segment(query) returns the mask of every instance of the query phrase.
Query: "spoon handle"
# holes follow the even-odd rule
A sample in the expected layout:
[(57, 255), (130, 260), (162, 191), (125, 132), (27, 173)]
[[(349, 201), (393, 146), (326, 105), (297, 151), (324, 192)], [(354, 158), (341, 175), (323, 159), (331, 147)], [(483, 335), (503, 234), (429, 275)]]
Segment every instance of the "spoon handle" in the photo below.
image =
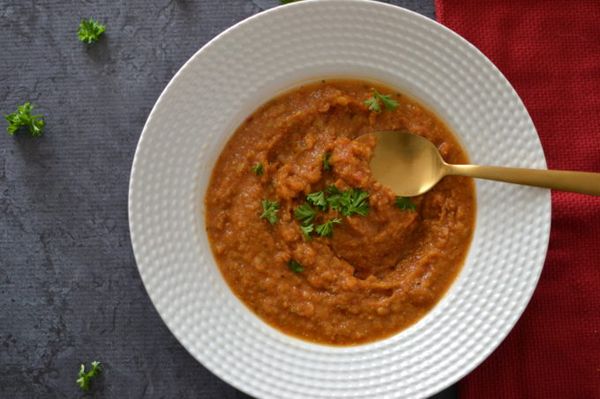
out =
[(472, 177), (518, 184), (548, 188), (563, 191), (567, 191), (600, 196), (600, 173), (579, 172), (573, 171), (546, 170), (488, 166), (468, 165), (447, 165), (446, 174)]

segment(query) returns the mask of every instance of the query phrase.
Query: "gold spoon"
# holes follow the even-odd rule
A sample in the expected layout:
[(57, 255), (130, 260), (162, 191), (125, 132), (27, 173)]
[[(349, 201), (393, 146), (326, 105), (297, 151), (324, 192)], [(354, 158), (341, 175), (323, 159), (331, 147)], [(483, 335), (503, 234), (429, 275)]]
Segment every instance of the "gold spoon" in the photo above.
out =
[(397, 195), (409, 197), (419, 195), (428, 191), (445, 176), (450, 175), (466, 176), (512, 183), (594, 195), (600, 195), (600, 173), (500, 167), (492, 166), (464, 165), (453, 165), (445, 163), (435, 145), (428, 140), (420, 136), (400, 131), (385, 131), (373, 133), (378, 141), (370, 164), (373, 175), (379, 182), (391, 188)]

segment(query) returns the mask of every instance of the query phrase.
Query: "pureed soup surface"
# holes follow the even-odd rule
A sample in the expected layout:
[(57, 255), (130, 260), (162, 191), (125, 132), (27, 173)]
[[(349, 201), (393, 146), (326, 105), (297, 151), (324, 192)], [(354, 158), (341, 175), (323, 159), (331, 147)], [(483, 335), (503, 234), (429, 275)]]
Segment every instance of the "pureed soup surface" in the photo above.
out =
[[(462, 266), (474, 230), (475, 195), (473, 182), (469, 178), (447, 177), (426, 194), (409, 199), (399, 198), (371, 177), (369, 162), (375, 143), (373, 135), (356, 141), (357, 137), (380, 130), (406, 130), (424, 136), (437, 145), (445, 160), (451, 163), (467, 163), (467, 157), (447, 127), (427, 109), (390, 88), (360, 80), (330, 80), (298, 87), (268, 102), (246, 119), (226, 145), (215, 166), (205, 199), (207, 231), (214, 255), (224, 277), (236, 295), (262, 319), (285, 333), (315, 342), (338, 345), (359, 344), (387, 337), (411, 325), (431, 309), (442, 297)], [(389, 97), (377, 97), (374, 90)]]

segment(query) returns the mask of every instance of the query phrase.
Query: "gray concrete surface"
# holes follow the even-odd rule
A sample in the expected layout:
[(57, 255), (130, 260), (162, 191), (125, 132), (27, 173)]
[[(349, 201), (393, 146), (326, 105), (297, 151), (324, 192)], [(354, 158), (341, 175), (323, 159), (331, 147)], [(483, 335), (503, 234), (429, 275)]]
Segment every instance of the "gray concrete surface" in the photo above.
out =
[[(10, 137), (5, 132), (6, 122), (0, 121), (0, 301), (0, 398), (73, 398), (82, 396), (75, 383), (79, 363), (97, 359), (105, 364), (105, 372), (87, 397), (104, 398), (247, 398), (196, 362), (171, 335), (148, 299), (135, 266), (128, 233), (127, 200), (129, 173), (136, 143), (153, 103), (179, 67), (198, 49), (222, 30), (253, 14), (278, 4), (278, 0), (140, 0), (120, 1), (0, 0), (0, 113), (10, 113), (22, 102), (31, 100), (46, 117), (46, 133), (42, 138)], [(76, 30), (80, 19), (92, 16), (107, 24), (106, 36), (90, 48), (77, 41)], [(433, 17), (433, 1), (400, 0), (391, 2)], [(453, 389), (436, 398), (456, 397)]]

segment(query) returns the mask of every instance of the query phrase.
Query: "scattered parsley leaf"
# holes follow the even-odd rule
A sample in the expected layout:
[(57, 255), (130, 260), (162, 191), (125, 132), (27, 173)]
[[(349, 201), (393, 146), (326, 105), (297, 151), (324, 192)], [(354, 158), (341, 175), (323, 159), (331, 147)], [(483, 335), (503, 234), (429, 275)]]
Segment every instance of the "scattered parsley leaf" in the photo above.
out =
[(262, 201), (263, 212), (259, 217), (265, 219), (271, 224), (275, 224), (278, 220), (277, 212), (279, 209), (279, 204), (275, 201), (271, 201), (266, 199)]
[(97, 21), (92, 18), (87, 19), (89, 20), (82, 20), (79, 26), (77, 33), (79, 40), (85, 43), (89, 44), (97, 42), (106, 29), (105, 25), (101, 24)]
[(341, 201), (342, 193), (336, 186), (332, 185), (331, 185), (326, 188), (326, 192), (328, 193), (327, 201), (332, 210), (341, 211)]
[(91, 380), (98, 376), (102, 369), (100, 362), (96, 361), (92, 361), (90, 370), (86, 372), (85, 369), (85, 365), (81, 364), (80, 368), (76, 382), (83, 391), (89, 391)]
[(346, 190), (342, 195), (342, 207), (341, 211), (344, 216), (350, 216), (354, 214), (358, 214), (362, 216), (366, 216), (369, 210), (369, 206), (368, 199), (369, 195), (367, 192), (357, 189), (351, 188), (353, 189)]
[(289, 269), (295, 273), (302, 273), (304, 270), (303, 266), (298, 262), (292, 259), (290, 260), (289, 260), (287, 264)]
[(327, 186), (325, 191), (329, 194), (332, 195), (341, 194), (342, 192), (334, 185), (331, 185)]
[(30, 102), (26, 102), (22, 105), (17, 107), (17, 111), (5, 116), (5, 118), (9, 124), (6, 131), (11, 135), (15, 135), (20, 131), (27, 129), (29, 133), (32, 137), (38, 137), (42, 135), (45, 122), (42, 115), (32, 115), (31, 113), (34, 107)]
[(262, 163), (258, 162), (260, 163), (257, 163), (253, 166), (251, 167), (251, 171), (258, 176), (262, 176), (264, 172), (264, 168)]
[(391, 95), (384, 95), (380, 93), (375, 89), (373, 89), (373, 93), (371, 97), (364, 101), (364, 104), (368, 106), (370, 111), (381, 112), (381, 107), (380, 103), (382, 103), (387, 110), (395, 110), (398, 106), (398, 102), (391, 97)]
[(300, 228), (306, 240), (311, 240), (311, 234), (314, 230), (314, 224), (310, 224), (306, 225), (301, 225)]
[(339, 188), (338, 188), (332, 184), (328, 186), (327, 187), (325, 190), (329, 194), (333, 195), (336, 194), (340, 194), (342, 193)]
[(303, 204), (295, 209), (294, 214), (295, 218), (301, 222), (305, 226), (313, 222), (316, 216), (317, 211), (312, 208), (309, 204)]
[(335, 185), (330, 185), (323, 191), (316, 192), (309, 194), (306, 198), (307, 202), (295, 209), (294, 214), (295, 218), (301, 222), (300, 228), (307, 240), (311, 240), (311, 234), (314, 232), (322, 237), (331, 237), (333, 233), (333, 225), (342, 223), (342, 218), (334, 218), (315, 226), (313, 223), (317, 216), (319, 210), (325, 211), (329, 208), (340, 213), (344, 216), (351, 216), (355, 214), (366, 216), (369, 210), (368, 192), (359, 189), (351, 188), (342, 192)]
[(352, 188), (342, 192), (334, 186), (328, 186), (327, 191), (331, 194), (327, 197), (327, 201), (332, 209), (341, 213), (345, 216), (351, 216), (355, 214), (358, 214), (362, 216), (367, 216), (369, 209), (368, 198), (369, 194), (361, 189)]
[(330, 152), (326, 152), (323, 156), (323, 167), (324, 171), (329, 171), (331, 170), (331, 166), (329, 162), (330, 156), (331, 158), (331, 154)]
[(323, 211), (327, 210), (328, 204), (325, 195), (325, 193), (321, 191), (317, 192), (316, 192), (308, 194), (306, 198), (307, 202), (320, 209)]
[(367, 105), (369, 110), (372, 111), (377, 112), (381, 112), (381, 109), (378, 98), (374, 95), (365, 100), (363, 104)]
[(386, 109), (391, 110), (395, 110), (398, 106), (398, 102), (390, 97), (392, 96), (390, 95), (383, 95), (375, 91), (375, 92), (378, 96), (378, 97), (384, 105)]
[(351, 188), (342, 192), (336, 186), (332, 185), (326, 188), (326, 190), (329, 194), (327, 201), (331, 209), (335, 210), (341, 213), (345, 216), (351, 216), (354, 214), (358, 214), (364, 216), (368, 214), (369, 207), (368, 200), (368, 193), (360, 189)]
[(322, 237), (331, 237), (333, 233), (333, 225), (336, 224), (340, 224), (342, 219), (338, 218), (333, 218), (324, 223), (317, 226), (315, 230), (317, 234), (321, 236)]
[(400, 210), (414, 211), (416, 210), (416, 206), (409, 197), (405, 197), (397, 196), (395, 200), (395, 204)]

